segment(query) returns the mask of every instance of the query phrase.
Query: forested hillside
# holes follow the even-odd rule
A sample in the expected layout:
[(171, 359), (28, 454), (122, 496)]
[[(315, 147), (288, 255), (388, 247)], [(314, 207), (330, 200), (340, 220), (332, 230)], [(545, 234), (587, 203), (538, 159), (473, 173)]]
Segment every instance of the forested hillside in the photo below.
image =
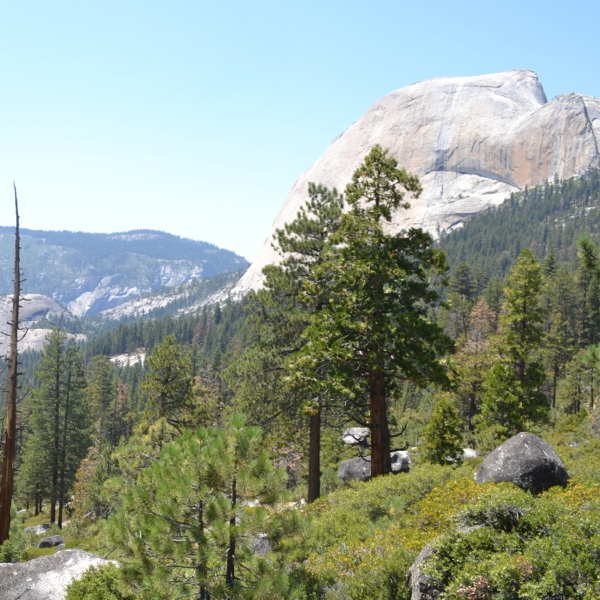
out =
[(600, 229), (600, 171), (593, 170), (586, 176), (550, 183), (514, 194), (502, 204), (475, 215), (465, 222), (464, 227), (442, 235), (437, 243), (447, 252), (450, 264), (454, 266), (463, 261), (468, 262), (474, 269), (483, 273), (489, 278), (504, 277), (522, 249), (527, 247), (533, 251), (539, 261), (552, 251), (556, 261), (575, 262), (577, 252), (576, 241), (580, 235), (589, 234), (597, 240)]
[[(274, 240), (283, 260), (265, 269), (265, 287), (240, 302), (225, 302), (178, 316), (168, 315), (122, 323), (77, 348), (55, 330), (28, 384), (31, 390), (21, 404), (16, 506), (27, 510), (24, 524), (49, 523), (72, 545), (119, 559), (123, 569), (93, 571), (69, 592), (68, 600), (90, 599), (93, 588), (110, 589), (114, 598), (239, 598), (327, 600), (410, 600), (409, 569), (427, 544), (436, 543), (427, 574), (446, 600), (593, 599), (599, 597), (600, 477), (595, 466), (600, 458), (600, 266), (594, 246), (588, 244), (588, 261), (578, 257), (577, 237), (596, 228), (600, 189), (600, 174), (530, 189), (433, 243), (430, 235), (416, 229), (392, 236), (384, 229), (394, 207), (404, 206), (404, 192), (418, 190), (418, 180), (400, 169), (383, 148), (374, 147), (342, 194), (318, 185), (309, 187), (309, 202)], [(472, 478), (484, 455), (523, 430), (540, 435), (557, 450), (571, 476), (568, 485), (534, 495), (509, 483), (478, 485)], [(32, 558), (50, 550), (32, 549), (17, 520), (13, 537), (0, 548), (0, 562)], [(340, 462), (368, 454), (371, 480), (344, 482), (337, 476)], [(408, 448), (410, 471), (394, 474), (393, 457)], [(365, 428), (365, 438), (350, 445), (341, 438), (347, 427)], [(138, 351), (130, 365), (109, 358)], [(479, 452), (480, 458), (466, 458), (466, 447)]]

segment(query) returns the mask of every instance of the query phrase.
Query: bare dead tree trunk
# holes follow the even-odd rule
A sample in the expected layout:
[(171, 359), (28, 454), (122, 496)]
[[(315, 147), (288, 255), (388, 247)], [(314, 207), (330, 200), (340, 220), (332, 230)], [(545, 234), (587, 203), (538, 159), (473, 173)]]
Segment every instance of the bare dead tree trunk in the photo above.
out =
[(5, 438), (2, 474), (0, 482), (0, 545), (9, 538), (14, 475), (14, 463), (16, 452), (16, 430), (17, 408), (18, 370), (18, 353), (17, 349), (19, 326), (19, 308), (21, 285), (19, 220), (17, 194), (16, 187), (13, 183), (14, 188), (16, 221), (15, 232), (14, 285), (12, 304), (12, 309), (10, 353), (8, 363), (7, 401), (5, 423)]

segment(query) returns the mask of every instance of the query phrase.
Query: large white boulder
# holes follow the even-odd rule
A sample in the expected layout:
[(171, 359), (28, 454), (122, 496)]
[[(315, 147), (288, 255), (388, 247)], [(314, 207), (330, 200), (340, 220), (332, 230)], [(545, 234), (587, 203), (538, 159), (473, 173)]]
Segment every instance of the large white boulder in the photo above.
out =
[(68, 549), (22, 563), (0, 563), (0, 599), (5, 600), (63, 600), (66, 594), (66, 589), (73, 579), (79, 579), (89, 567), (105, 564), (110, 562), (96, 555), (77, 549)]

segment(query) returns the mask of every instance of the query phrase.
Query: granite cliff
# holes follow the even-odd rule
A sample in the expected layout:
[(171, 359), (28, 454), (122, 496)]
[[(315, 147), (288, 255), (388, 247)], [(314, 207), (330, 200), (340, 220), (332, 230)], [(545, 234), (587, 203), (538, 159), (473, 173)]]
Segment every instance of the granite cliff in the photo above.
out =
[(278, 259), (270, 243), (274, 231), (293, 219), (306, 198), (309, 181), (342, 190), (371, 147), (377, 144), (389, 149), (403, 167), (419, 176), (424, 190), (418, 199), (411, 199), (411, 208), (397, 212), (393, 217), (392, 230), (397, 231), (413, 226), (422, 227), (436, 236), (439, 232), (460, 226), (471, 215), (502, 202), (513, 192), (557, 178), (561, 179), (580, 174), (600, 164), (598, 141), (600, 134), (600, 99), (576, 94), (562, 95), (548, 101), (536, 74), (532, 71), (520, 70), (481, 76), (438, 78), (414, 84), (386, 95), (370, 107), (368, 111), (332, 142), (323, 155), (295, 183), (273, 225), (272, 231), (253, 264), (233, 291), (239, 295), (262, 284), (262, 267)]

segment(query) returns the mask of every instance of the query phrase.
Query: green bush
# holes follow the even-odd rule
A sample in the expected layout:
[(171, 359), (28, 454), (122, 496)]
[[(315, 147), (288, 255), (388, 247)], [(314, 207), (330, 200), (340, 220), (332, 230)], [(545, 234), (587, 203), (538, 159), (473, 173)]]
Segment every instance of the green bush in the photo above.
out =
[(19, 562), (22, 558), (25, 551), (29, 544), (29, 538), (23, 530), (21, 526), (21, 520), (19, 517), (18, 512), (14, 503), (11, 504), (11, 518), (9, 534), (9, 539), (4, 542), (0, 547), (0, 563)]
[(472, 527), (452, 532), (437, 541), (433, 557), (426, 570), (444, 590), (444, 600), (464, 600), (468, 598), (492, 600), (547, 600), (551, 599), (588, 600), (599, 597), (600, 585), (600, 504), (596, 486), (578, 482), (563, 489), (556, 488), (536, 498), (507, 484), (488, 487), (478, 500), (461, 513), (462, 522)]
[(50, 555), (56, 552), (56, 547), (52, 547), (50, 548), (30, 548), (25, 551), (22, 556), (22, 560), (26, 561), (38, 558), (42, 556)]
[(67, 588), (66, 593), (65, 600), (133, 600), (134, 596), (122, 591), (122, 585), (120, 577), (120, 570), (114, 564), (110, 563), (102, 566), (93, 566), (88, 569), (80, 579), (72, 581)]

